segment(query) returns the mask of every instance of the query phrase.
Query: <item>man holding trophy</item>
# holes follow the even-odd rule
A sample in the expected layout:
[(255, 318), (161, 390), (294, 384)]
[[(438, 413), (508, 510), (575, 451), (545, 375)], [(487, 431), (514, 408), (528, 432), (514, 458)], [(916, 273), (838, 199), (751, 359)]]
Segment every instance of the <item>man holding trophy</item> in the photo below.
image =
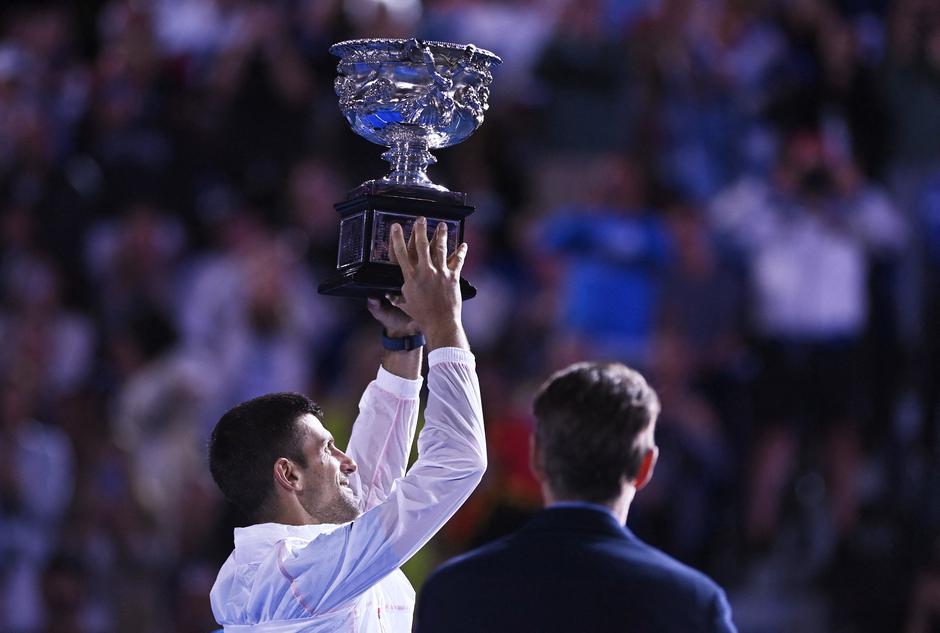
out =
[[(453, 145), (468, 137), (482, 122), (496, 55), (471, 46), (413, 40), (357, 40), (334, 45), (330, 51), (340, 58), (336, 88), (344, 114), (356, 133), (390, 148), (383, 156), (393, 167), (387, 177), (363, 183), (335, 206), (341, 217), (337, 274), (319, 286), (322, 293), (369, 298), (369, 310), (382, 325), (385, 355), (376, 378), (365, 390), (347, 451), (342, 452), (322, 425), (322, 410), (304, 395), (283, 393), (266, 395), (240, 404), (223, 415), (211, 435), (209, 453), (210, 471), (223, 493), (257, 523), (235, 530), (235, 549), (221, 569), (210, 596), (214, 616), (226, 631), (410, 631), (415, 593), (399, 568), (445, 524), (478, 484), (487, 465), (479, 384), (461, 321), (461, 301), (477, 291), (460, 276), (468, 245), (462, 243), (464, 218), (473, 211), (466, 196), (430, 182), (424, 170), (434, 160), (428, 149)], [(428, 346), (428, 399), (417, 462), (405, 473), (417, 422), (423, 346)]]
[[(418, 218), (407, 247), (399, 224), (390, 229), (393, 254), (405, 281), (395, 308), (370, 299), (370, 311), (384, 327), (386, 353), (377, 376), (364, 393), (347, 452), (341, 451), (321, 423), (322, 411), (306, 397), (296, 394), (270, 394), (243, 403), (226, 412), (215, 427), (210, 442), (210, 470), (225, 495), (253, 517), (257, 524), (235, 530), (235, 550), (223, 566), (210, 595), (213, 614), (226, 631), (410, 631), (415, 593), (399, 567), (424, 545), (455, 512), (478, 484), (487, 465), (479, 385), (461, 320), (460, 273), (467, 250), (466, 243), (446, 258), (446, 232), (442, 223), (429, 243), (425, 218)], [(429, 347), (428, 397), (424, 427), (418, 439), (419, 459), (404, 473), (417, 423), (423, 345)]]
[[(336, 208), (341, 217), (337, 275), (319, 286), (322, 293), (369, 298), (369, 311), (383, 325), (382, 340), (386, 352), (375, 380), (365, 390), (346, 453), (336, 446), (317, 405), (301, 394), (274, 393), (247, 401), (224, 413), (209, 441), (209, 468), (223, 493), (250, 516), (256, 524), (235, 530), (235, 550), (221, 568), (210, 596), (213, 614), (226, 631), (410, 631), (416, 593), (398, 567), (424, 545), (458, 509), (481, 480), (487, 463), (480, 389), (461, 319), (462, 300), (477, 291), (460, 277), (468, 246), (462, 242), (464, 218), (473, 211), (465, 195), (431, 183), (424, 170), (434, 159), (427, 149), (452, 145), (468, 137), (482, 122), (496, 55), (470, 46), (413, 40), (357, 40), (334, 45), (331, 50), (340, 60), (336, 89), (344, 115), (357, 133), (390, 148), (383, 156), (393, 165), (388, 176), (359, 185)], [(428, 401), (415, 464), (405, 473), (417, 423), (423, 347), (428, 346)]]

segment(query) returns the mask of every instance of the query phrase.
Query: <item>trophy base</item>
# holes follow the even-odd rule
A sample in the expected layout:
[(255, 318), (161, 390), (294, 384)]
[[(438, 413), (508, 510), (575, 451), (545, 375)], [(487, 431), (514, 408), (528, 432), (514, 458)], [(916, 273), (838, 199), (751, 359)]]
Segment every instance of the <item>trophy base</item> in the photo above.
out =
[[(403, 278), (399, 266), (390, 261), (391, 240), (390, 231), (394, 224), (401, 225), (407, 242), (418, 216), (426, 217), (429, 240), (440, 222), (447, 226), (447, 253), (453, 252), (463, 239), (465, 218), (475, 210), (467, 202), (467, 195), (463, 193), (397, 186), (389, 187), (370, 182), (354, 190), (346, 201), (334, 205), (341, 218), (336, 274), (317, 287), (320, 294), (360, 297), (400, 294)], [(464, 299), (475, 297), (477, 290), (468, 282), (461, 278), (461, 294)]]
[[(400, 295), (403, 279), (400, 269), (387, 264), (373, 263), (366, 263), (351, 268), (325, 281), (318, 286), (318, 293), (326, 295), (356, 297), (383, 297), (387, 294)], [(465, 300), (472, 298), (477, 295), (477, 289), (465, 279), (461, 278), (460, 283), (461, 296)]]

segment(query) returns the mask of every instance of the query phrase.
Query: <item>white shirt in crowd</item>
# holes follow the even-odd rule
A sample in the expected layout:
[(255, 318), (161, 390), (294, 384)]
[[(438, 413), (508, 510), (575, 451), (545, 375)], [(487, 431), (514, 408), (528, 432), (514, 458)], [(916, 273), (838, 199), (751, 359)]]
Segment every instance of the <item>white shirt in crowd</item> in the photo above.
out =
[(399, 568), (443, 526), (477, 486), (487, 465), (481, 401), (473, 354), (457, 348), (439, 348), (428, 353), (428, 397), (424, 427), (418, 439), (419, 458), (405, 475), (405, 468), (416, 428), (421, 380), (402, 379), (381, 368), (363, 395), (347, 452), (359, 465), (350, 481), (363, 505), (363, 514), (350, 523), (295, 526), (269, 523), (235, 530), (235, 550), (222, 567), (210, 596), (214, 616), (227, 632), (410, 632), (415, 592)]
[(752, 313), (757, 331), (765, 337), (801, 340), (818, 340), (859, 337), (868, 321), (868, 267), (871, 256), (890, 256), (901, 252), (908, 239), (907, 228), (898, 210), (884, 192), (870, 184), (862, 187), (852, 195), (839, 198), (827, 212), (831, 216), (836, 209), (838, 222), (778, 197), (765, 181), (745, 177), (716, 197), (709, 210), (710, 218), (716, 232), (748, 254), (752, 291)]

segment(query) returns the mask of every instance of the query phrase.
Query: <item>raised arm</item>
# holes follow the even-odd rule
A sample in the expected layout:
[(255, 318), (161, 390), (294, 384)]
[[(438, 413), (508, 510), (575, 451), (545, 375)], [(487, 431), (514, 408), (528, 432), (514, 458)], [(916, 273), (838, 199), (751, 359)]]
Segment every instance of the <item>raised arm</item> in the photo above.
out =
[(359, 414), (353, 428), (347, 452), (357, 463), (358, 469), (350, 479), (350, 484), (359, 496), (362, 511), (367, 511), (385, 499), (394, 481), (404, 476), (417, 424), (421, 379), (406, 379), (388, 371), (383, 364), (376, 377), (365, 390), (359, 404)]
[[(362, 501), (362, 510), (366, 511), (385, 499), (392, 483), (404, 475), (417, 423), (421, 365), (423, 350), (419, 347), (408, 351), (386, 351), (377, 377), (367, 388), (360, 402), (360, 412), (353, 429), (347, 452), (359, 465), (359, 470), (350, 481)], [(460, 323), (460, 300), (450, 287), (458, 278), (466, 250), (464, 246), (452, 255), (449, 262), (445, 260), (446, 243), (439, 240), (447, 236), (440, 225), (433, 244), (426, 240), (426, 231), (413, 230), (409, 244), (405, 245), (400, 228), (396, 229), (401, 253), (395, 253), (393, 236), (392, 259), (408, 269), (412, 283), (406, 293), (412, 297), (411, 311), (419, 316), (427, 329), (432, 348), (451, 345), (468, 349), (468, 345)], [(391, 339), (410, 336), (422, 331), (418, 321), (402, 309), (376, 299), (368, 299), (368, 309)], [(395, 303), (404, 307), (405, 300), (396, 297)]]
[[(349, 481), (359, 496), (362, 510), (367, 511), (385, 499), (393, 482), (404, 476), (417, 424), (423, 348), (419, 347), (411, 350), (386, 351), (378, 374), (366, 389), (359, 403), (359, 414), (354, 425), (347, 452), (358, 463), (358, 470)], [(368, 306), (371, 313), (382, 326), (387, 336), (397, 338), (414, 335), (418, 332), (418, 325), (400, 310), (377, 299), (368, 299)]]

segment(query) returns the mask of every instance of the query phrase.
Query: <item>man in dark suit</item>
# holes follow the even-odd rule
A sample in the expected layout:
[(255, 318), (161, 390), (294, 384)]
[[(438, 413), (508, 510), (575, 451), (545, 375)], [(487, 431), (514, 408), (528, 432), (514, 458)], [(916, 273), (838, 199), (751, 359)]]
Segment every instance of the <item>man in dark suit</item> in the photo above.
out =
[(578, 363), (555, 374), (542, 386), (534, 402), (536, 425), (532, 443), (532, 467), (541, 484), (546, 507), (518, 532), (449, 562), (433, 574), (423, 587), (416, 611), (416, 633), (512, 633), (593, 632), (644, 633), (735, 632), (724, 591), (710, 579), (639, 540), (624, 524), (635, 493), (649, 481), (658, 455), (653, 432), (660, 407), (657, 395), (640, 374), (620, 364)]

